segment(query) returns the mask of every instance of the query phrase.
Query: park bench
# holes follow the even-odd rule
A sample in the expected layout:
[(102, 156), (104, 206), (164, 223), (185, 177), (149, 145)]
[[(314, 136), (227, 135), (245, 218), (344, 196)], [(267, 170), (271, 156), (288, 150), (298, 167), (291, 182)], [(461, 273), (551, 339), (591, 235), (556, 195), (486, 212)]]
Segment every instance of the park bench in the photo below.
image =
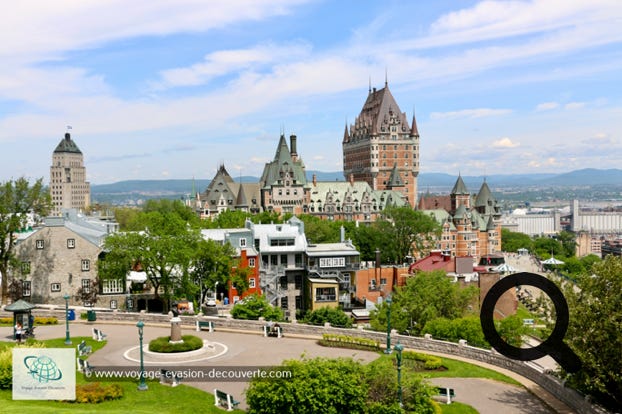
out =
[(164, 369), (160, 369), (160, 384), (166, 385), (170, 385), (171, 387), (175, 387), (181, 383), (181, 376), (177, 373), (176, 372)]
[(85, 340), (81, 341), (79, 345), (77, 345), (77, 349), (79, 357), (80, 356), (85, 356), (91, 353), (92, 351), (92, 347), (86, 344)]
[(265, 338), (266, 337), (273, 337), (282, 338), (282, 327), (277, 324), (272, 325), (266, 324), (268, 325), (264, 325), (263, 329)]
[(218, 407), (226, 408), (227, 411), (233, 411), (234, 409), (240, 402), (235, 400), (232, 395), (218, 389), (214, 389), (215, 402), (215, 406)]
[(446, 404), (451, 404), (452, 400), (455, 399), (455, 393), (454, 389), (445, 387), (437, 387), (437, 396), (441, 397), (445, 400)]
[(78, 357), (77, 360), (78, 371), (83, 373), (84, 375), (89, 376), (90, 376), (92, 372), (92, 368), (87, 360), (83, 359), (82, 359)]
[(93, 339), (98, 341), (99, 342), (106, 340), (107, 335), (105, 334), (100, 330), (96, 328), (92, 328), (92, 337)]
[(196, 323), (196, 331), (200, 331), (204, 328), (207, 328), (209, 332), (214, 332), (214, 325), (213, 321), (201, 321), (197, 320)]

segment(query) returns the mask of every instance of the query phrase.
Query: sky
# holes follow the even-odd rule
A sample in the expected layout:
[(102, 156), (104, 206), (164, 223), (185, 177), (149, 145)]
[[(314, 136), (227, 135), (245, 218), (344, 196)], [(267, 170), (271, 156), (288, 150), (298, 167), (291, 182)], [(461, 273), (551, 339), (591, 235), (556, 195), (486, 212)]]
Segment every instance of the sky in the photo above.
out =
[(298, 135), (298, 151), (308, 170), (341, 171), (343, 129), (359, 115), (370, 87), (382, 88), (386, 83), (409, 121), (415, 111), (420, 135), (420, 171), (472, 175), (564, 172), (584, 168), (622, 168), (622, 3), (618, 0), (562, 0), (494, 1), (442, 0), (413, 2), (360, 0), (240, 0), (218, 1), (192, 0), (23, 0), (4, 4), (0, 38), (0, 182), (21, 177), (49, 179), (52, 152), (71, 125), (70, 133), (83, 153), (89, 182), (99, 184), (135, 179), (210, 179), (223, 162), (231, 176), (260, 175), (265, 163), (273, 159), (280, 134)]

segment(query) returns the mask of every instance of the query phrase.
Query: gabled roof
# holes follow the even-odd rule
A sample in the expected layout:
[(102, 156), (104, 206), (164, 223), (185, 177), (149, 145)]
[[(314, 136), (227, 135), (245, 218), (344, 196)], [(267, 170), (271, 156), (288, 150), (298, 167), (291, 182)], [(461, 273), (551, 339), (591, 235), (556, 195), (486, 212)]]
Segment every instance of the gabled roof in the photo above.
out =
[(384, 132), (382, 129), (383, 125), (388, 126), (388, 122), (391, 116), (398, 116), (401, 126), (409, 130), (410, 128), (405, 113), (402, 113), (396, 101), (392, 95), (386, 82), (385, 87), (379, 90), (371, 90), (363, 107), (358, 117), (356, 118), (354, 126), (357, 131), (364, 131), (364, 135), (376, 135)]
[(64, 137), (57, 146), (53, 153), (73, 153), (82, 154), (82, 153), (76, 144), (71, 138), (70, 133), (65, 133)]

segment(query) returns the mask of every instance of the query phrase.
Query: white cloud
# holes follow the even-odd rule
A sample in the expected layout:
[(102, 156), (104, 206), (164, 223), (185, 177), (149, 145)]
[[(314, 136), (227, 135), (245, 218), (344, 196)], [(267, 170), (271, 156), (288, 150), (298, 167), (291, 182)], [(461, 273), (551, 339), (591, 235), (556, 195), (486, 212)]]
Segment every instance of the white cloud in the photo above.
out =
[(519, 146), (520, 144), (512, 142), (511, 138), (506, 137), (504, 137), (500, 139), (493, 142), (492, 145), (493, 148), (514, 148)]
[(546, 111), (556, 109), (559, 107), (559, 103), (555, 102), (543, 102), (545, 103), (541, 103), (536, 106), (536, 111)]
[(478, 109), (466, 109), (457, 111), (443, 112), (434, 112), (430, 114), (430, 118), (435, 120), (440, 119), (448, 119), (471, 118), (479, 118), (495, 116), (499, 116), (506, 115), (512, 113), (513, 110), (507, 109), (476, 108)]
[(572, 110), (584, 108), (586, 104), (583, 102), (572, 102), (565, 104), (564, 107), (567, 110)]

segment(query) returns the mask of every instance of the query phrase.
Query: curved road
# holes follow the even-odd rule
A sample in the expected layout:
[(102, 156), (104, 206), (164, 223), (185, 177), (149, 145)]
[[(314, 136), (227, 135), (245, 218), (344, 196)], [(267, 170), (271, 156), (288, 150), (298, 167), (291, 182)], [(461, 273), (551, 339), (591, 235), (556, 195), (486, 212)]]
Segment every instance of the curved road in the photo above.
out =
[[(246, 367), (250, 368), (280, 364), (285, 359), (313, 358), (318, 356), (333, 357), (352, 357), (363, 362), (367, 362), (377, 358), (377, 353), (337, 348), (328, 348), (317, 345), (315, 340), (286, 337), (282, 339), (268, 338), (252, 333), (226, 332), (217, 330), (212, 333), (205, 331), (192, 333), (207, 340), (223, 344), (228, 348), (226, 353), (215, 358), (190, 364), (181, 362), (172, 366), (168, 365), (172, 369), (179, 369), (185, 367)], [(456, 400), (472, 406), (482, 414), (511, 413), (537, 414), (552, 413), (545, 404), (524, 388), (490, 380), (471, 378), (436, 378), (429, 381), (435, 384), (453, 388), (456, 392)], [(101, 329), (107, 336), (108, 342), (103, 352), (97, 352), (89, 357), (89, 361), (92, 366), (136, 367), (136, 363), (124, 358), (125, 352), (138, 345), (138, 333), (134, 323), (104, 324), (95, 323), (91, 325), (77, 321), (70, 324), (71, 336), (90, 336), (92, 326)], [(210, 382), (198, 381), (185, 383), (211, 393), (215, 387), (232, 394), (243, 403), (239, 407), (245, 410), (244, 393), (247, 382)], [(42, 339), (65, 337), (65, 325), (41, 326), (36, 328), (37, 338)], [(144, 342), (148, 343), (153, 338), (170, 335), (170, 327), (146, 325), (144, 329)], [(13, 328), (3, 326), (0, 330), (0, 340), (10, 340)]]

